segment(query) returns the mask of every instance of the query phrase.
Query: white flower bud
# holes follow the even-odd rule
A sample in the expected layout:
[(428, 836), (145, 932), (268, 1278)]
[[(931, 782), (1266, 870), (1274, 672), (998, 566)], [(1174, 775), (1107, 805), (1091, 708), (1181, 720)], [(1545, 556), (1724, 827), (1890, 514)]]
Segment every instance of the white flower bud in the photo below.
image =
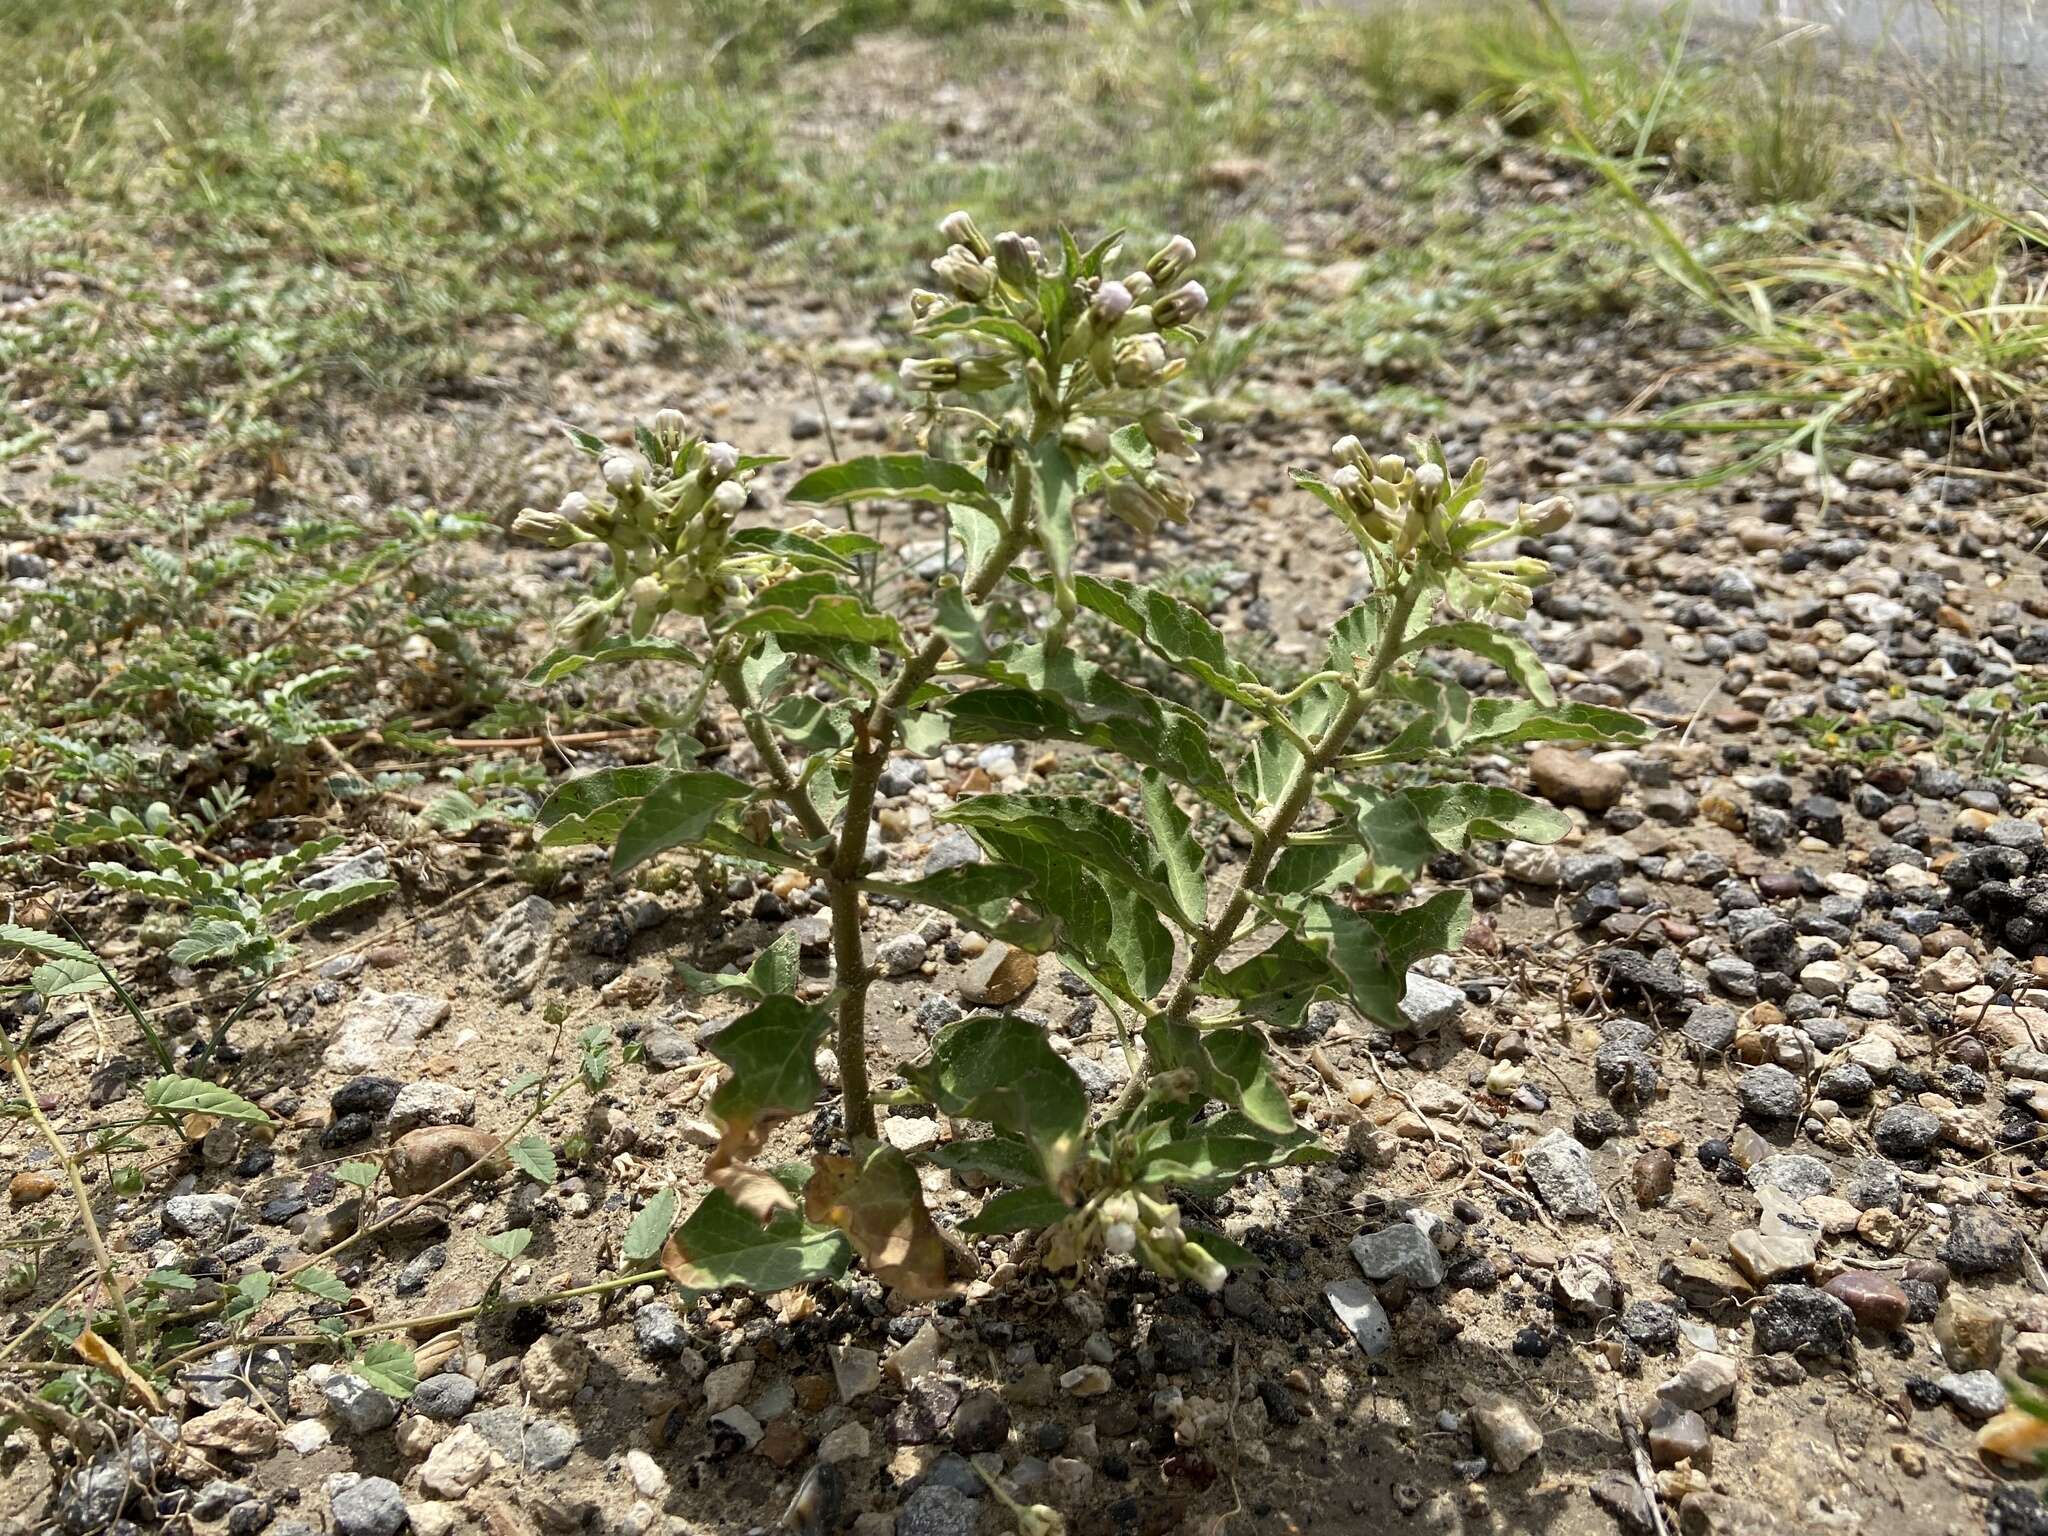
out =
[(1146, 263), (1146, 271), (1156, 284), (1164, 286), (1174, 280), (1195, 261), (1197, 253), (1193, 244), (1183, 236), (1175, 235)]
[(722, 479), (730, 476), (738, 469), (740, 454), (733, 445), (723, 442), (712, 442), (705, 445), (702, 467), (702, 472), (708, 477)]
[(1137, 1230), (1129, 1221), (1120, 1221), (1110, 1224), (1104, 1231), (1104, 1249), (1112, 1255), (1128, 1255), (1135, 1249), (1137, 1242)]
[(1346, 463), (1330, 473), (1326, 478), (1325, 483), (1348, 499), (1353, 495), (1364, 491), (1366, 482), (1363, 472), (1354, 464)]
[(1160, 328), (1170, 328), (1187, 324), (1205, 311), (1209, 302), (1206, 291), (1199, 282), (1190, 281), (1153, 305), (1154, 321)]
[(965, 245), (957, 244), (931, 263), (934, 273), (961, 297), (976, 300), (984, 299), (992, 292), (995, 282), (995, 271)]
[(1190, 1242), (1183, 1245), (1180, 1256), (1184, 1274), (1211, 1294), (1221, 1292), (1228, 1278), (1228, 1270), (1197, 1243)]
[(1037, 275), (1033, 252), (1025, 237), (1015, 231), (1004, 231), (994, 238), (993, 251), (998, 275), (1002, 281), (1015, 288), (1028, 290), (1035, 284)]
[(516, 517), (511, 529), (512, 536), (553, 545), (572, 534), (572, 525), (561, 515), (525, 507)]
[(1122, 280), (1137, 302), (1148, 302), (1158, 289), (1150, 275), (1141, 269), (1129, 274)]
[(1341, 464), (1356, 466), (1364, 460), (1363, 446), (1355, 435), (1345, 435), (1332, 444), (1330, 451), (1331, 458)]
[(665, 408), (654, 413), (649, 423), (649, 430), (652, 436), (665, 445), (670, 446), (682, 439), (687, 431), (687, 420), (680, 410), (673, 408)]
[(1398, 483), (1406, 473), (1406, 465), (1404, 460), (1399, 454), (1386, 454), (1377, 460), (1375, 466), (1378, 477), (1387, 481)]
[(969, 251), (977, 260), (990, 254), (989, 244), (980, 232), (971, 214), (964, 210), (955, 210), (943, 218), (938, 225), (939, 232), (950, 242)]
[(1117, 343), (1112, 357), (1115, 381), (1125, 387), (1142, 388), (1157, 381), (1167, 362), (1165, 347), (1154, 334), (1125, 337)]
[(591, 504), (587, 496), (579, 491), (571, 491), (562, 497), (556, 510), (558, 515), (573, 523), (581, 523), (587, 516), (590, 510)]
[(1572, 504), (1565, 498), (1558, 495), (1523, 509), (1520, 521), (1524, 535), (1539, 537), (1560, 531), (1569, 524), (1573, 515)]
[(606, 455), (601, 465), (601, 473), (608, 488), (616, 494), (623, 494), (637, 488), (644, 483), (648, 470), (647, 462), (638, 452), (618, 452)]
[(1425, 493), (1433, 494), (1442, 488), (1446, 478), (1444, 470), (1438, 465), (1431, 463), (1425, 463), (1416, 467), (1414, 474), (1417, 487)]
[(712, 492), (710, 500), (712, 505), (720, 513), (729, 518), (737, 515), (746, 506), (748, 499), (748, 489), (737, 480), (728, 478), (719, 482)]
[(900, 365), (899, 378), (904, 388), (911, 392), (934, 391), (952, 388), (958, 381), (958, 369), (953, 360), (946, 358), (928, 358), (924, 359), (907, 359)]
[(1092, 298), (1087, 311), (1088, 321), (1099, 331), (1110, 331), (1122, 320), (1132, 307), (1133, 295), (1124, 284), (1112, 280), (1103, 283)]

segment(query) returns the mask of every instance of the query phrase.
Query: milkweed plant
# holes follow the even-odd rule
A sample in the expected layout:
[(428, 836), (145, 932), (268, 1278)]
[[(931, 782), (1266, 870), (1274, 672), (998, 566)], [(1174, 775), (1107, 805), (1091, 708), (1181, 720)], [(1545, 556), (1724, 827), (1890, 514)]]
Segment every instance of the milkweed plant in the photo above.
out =
[[(685, 1286), (776, 1288), (841, 1274), (853, 1261), (913, 1297), (955, 1288), (959, 1248), (927, 1211), (918, 1162), (953, 1171), (986, 1196), (964, 1234), (1038, 1233), (1034, 1251), (1055, 1270), (1116, 1254), (1215, 1291), (1240, 1251), (1184, 1221), (1176, 1196), (1330, 1154), (1293, 1115), (1265, 1042), (1326, 999), (1395, 1029), (1410, 967), (1462, 943), (1471, 903), (1461, 890), (1405, 899), (1428, 860), (1488, 838), (1551, 842), (1568, 830), (1560, 813), (1509, 789), (1463, 781), (1466, 759), (1532, 741), (1636, 741), (1643, 728), (1629, 714), (1559, 700), (1533, 648), (1510, 630), (1549, 573), (1536, 542), (1569, 520), (1560, 498), (1506, 511), (1482, 500), (1483, 462), (1456, 473), (1433, 443), (1401, 456), (1343, 437), (1323, 468), (1295, 473), (1304, 511), (1326, 510), (1357, 544), (1369, 594), (1331, 623), (1311, 674), (1284, 686), (1263, 678), (1197, 607), (1150, 586), (1086, 570), (1084, 529), (1107, 516), (1141, 536), (1194, 515), (1199, 427), (1174, 410), (1174, 384), (1205, 339), (1195, 246), (1178, 236), (1132, 267), (1117, 235), (1083, 250), (1064, 231), (1053, 246), (951, 215), (932, 287), (909, 295), (909, 329), (923, 353), (901, 365), (920, 451), (851, 458), (803, 475), (787, 501), (815, 513), (889, 500), (943, 506), (958, 568), (884, 603), (864, 576), (881, 546), (847, 526), (741, 524), (761, 457), (696, 435), (679, 412), (661, 411), (622, 448), (579, 434), (599, 482), (515, 526), (551, 546), (603, 543), (610, 567), (533, 676), (546, 683), (598, 664), (659, 661), (685, 668), (700, 710), (721, 691), (753, 748), (713, 766), (626, 766), (569, 780), (541, 811), (547, 842), (609, 844), (618, 871), (678, 847), (807, 876), (830, 905), (833, 988), (821, 1003), (798, 998), (792, 966), (746, 982), (754, 1005), (709, 1044), (728, 1071), (710, 1101), (720, 1131), (700, 1204), (667, 1235), (663, 1267)], [(957, 1137), (910, 1155), (880, 1137), (866, 1016), (876, 968), (862, 928), (868, 899), (935, 910), (1005, 945), (1057, 956), (1115, 1021), (1132, 1074), (1120, 1098), (1098, 1105), (1038, 1022), (1003, 1011), (975, 1012), (945, 1027), (883, 1100), (927, 1103), (950, 1119)], [(981, 860), (907, 879), (888, 873), (876, 827), (877, 784), (891, 758), (995, 742), (1078, 745), (1127, 789), (1122, 798), (999, 790), (959, 797), (937, 818), (972, 835)], [(836, 1056), (846, 1154), (764, 1167), (770, 1129), (821, 1098), (819, 1054), (828, 1039)], [(1133, 676), (1131, 643), (1250, 723), (1225, 729)], [(1472, 695), (1434, 657), (1464, 651), (1505, 672), (1512, 696)]]

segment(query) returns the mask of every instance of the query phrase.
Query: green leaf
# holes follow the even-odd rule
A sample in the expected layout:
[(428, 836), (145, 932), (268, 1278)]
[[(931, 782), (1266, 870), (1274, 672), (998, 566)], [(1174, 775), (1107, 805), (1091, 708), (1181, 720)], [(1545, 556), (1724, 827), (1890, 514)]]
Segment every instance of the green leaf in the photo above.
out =
[(292, 1283), (295, 1288), (327, 1301), (346, 1304), (352, 1292), (332, 1271), (316, 1267), (303, 1271), (294, 1277)]
[(545, 1138), (538, 1135), (529, 1135), (509, 1144), (505, 1149), (506, 1155), (514, 1165), (533, 1179), (545, 1185), (554, 1183), (559, 1172), (556, 1156)]
[(1467, 892), (1442, 892), (1421, 903), (1390, 912), (1357, 912), (1326, 898), (1313, 901), (1305, 912), (1301, 931), (1304, 941), (1324, 950), (1345, 981), (1350, 1000), (1371, 1020), (1393, 1030), (1404, 1027), (1398, 1007), (1405, 993), (1407, 972), (1416, 962), (1432, 954), (1451, 952), (1461, 944), (1472, 913)]
[(629, 1265), (639, 1265), (653, 1260), (661, 1251), (675, 1223), (678, 1206), (678, 1198), (673, 1188), (663, 1188), (635, 1215), (625, 1234), (621, 1251), (624, 1262)]
[(975, 690), (955, 696), (946, 706), (953, 720), (955, 740), (1054, 739), (1099, 746), (1155, 768), (1192, 789), (1233, 819), (1246, 821), (1227, 774), (1210, 745), (1210, 727), (1199, 715), (1128, 683), (1069, 649), (1032, 644), (1011, 646), (976, 669), (981, 675), (1008, 687)]
[(412, 1349), (398, 1340), (376, 1340), (365, 1346), (352, 1363), (351, 1369), (372, 1387), (402, 1401), (410, 1396), (418, 1384), (417, 1363)]
[(878, 499), (904, 499), (994, 507), (995, 503), (982, 480), (964, 467), (947, 460), (912, 454), (863, 457), (825, 466), (802, 477), (788, 492), (787, 499), (793, 503), (824, 506)]
[(1232, 1181), (1248, 1173), (1290, 1165), (1328, 1160), (1333, 1155), (1325, 1148), (1306, 1139), (1289, 1145), (1261, 1137), (1201, 1134), (1164, 1143), (1147, 1153), (1137, 1175), (1143, 1182), (1197, 1185)]
[(1324, 954), (1290, 933), (1284, 933), (1266, 949), (1227, 971), (1211, 972), (1202, 989), (1205, 995), (1239, 1001), (1243, 1010), (1264, 1020), (1272, 1027), (1291, 1030), (1299, 1027), (1307, 1008), (1322, 995), (1342, 992), (1342, 980)]
[(1348, 675), (1361, 668), (1369, 667), (1378, 650), (1393, 607), (1393, 599), (1383, 593), (1374, 595), (1346, 610), (1332, 627), (1327, 653), (1329, 669)]
[(996, 1136), (941, 1143), (924, 1150), (920, 1155), (924, 1161), (953, 1172), (970, 1173), (1008, 1185), (1035, 1185), (1044, 1179), (1043, 1164), (1035, 1149), (1027, 1142), (1015, 1136)]
[(1155, 1073), (1185, 1069), (1193, 1073), (1200, 1092), (1241, 1112), (1249, 1124), (1269, 1135), (1287, 1136), (1298, 1132), (1283, 1091), (1271, 1074), (1260, 1038), (1253, 1030), (1241, 1028), (1204, 1030), (1161, 1016), (1151, 1019), (1142, 1030)]
[(1224, 636), (1195, 607), (1181, 600), (1136, 583), (1079, 575), (1074, 583), (1080, 604), (1133, 635), (1162, 658), (1263, 719), (1273, 707), (1258, 691), (1258, 678), (1247, 666), (1231, 657)]
[(711, 1291), (733, 1284), (761, 1294), (843, 1275), (853, 1253), (845, 1237), (834, 1227), (810, 1223), (791, 1211), (764, 1224), (740, 1208), (723, 1190), (713, 1189), (675, 1232), (662, 1260), (672, 1279), (690, 1290)]
[(1190, 835), (1190, 820), (1174, 800), (1170, 785), (1161, 775), (1148, 771), (1142, 775), (1142, 804), (1151, 838), (1164, 863), (1169, 884), (1181, 911), (1195, 914), (1198, 924), (1205, 917), (1207, 904), (1206, 889), (1202, 874), (1203, 854)]
[(292, 914), (294, 922), (311, 925), (350, 908), (395, 892), (398, 888), (397, 882), (390, 879), (363, 879), (332, 887), (301, 894), (293, 907)]
[(541, 840), (543, 847), (585, 844), (611, 845), (639, 809), (643, 801), (669, 778), (674, 770), (661, 766), (646, 765), (606, 769), (574, 778), (554, 791), (541, 806), (538, 820), (547, 830)]
[(673, 962), (675, 970), (692, 992), (701, 995), (727, 991), (738, 991), (757, 1000), (779, 993), (793, 993), (800, 978), (800, 960), (796, 933), (792, 930), (787, 930), (758, 954), (746, 973), (709, 973), (698, 970), (679, 960)]
[(379, 1164), (369, 1161), (348, 1161), (335, 1170), (335, 1176), (339, 1181), (366, 1190), (375, 1185), (380, 1172)]
[(961, 544), (963, 558), (963, 569), (970, 581), (976, 577), (1002, 541), (1004, 525), (992, 502), (986, 505), (955, 503), (948, 507), (948, 516), (953, 535)]
[(936, 1036), (929, 1062), (920, 1067), (905, 1067), (903, 1076), (942, 1112), (957, 1119), (983, 1121), (1027, 1139), (1038, 1152), (1046, 1181), (1057, 1185), (1080, 1154), (1088, 1116), (1087, 1094), (1076, 1072), (1049, 1046), (1041, 1027), (1009, 1016), (977, 1015), (944, 1027)]
[(1468, 721), (1452, 744), (1468, 747), (1517, 745), (1549, 741), (1634, 743), (1647, 740), (1653, 732), (1649, 723), (1626, 711), (1570, 702), (1546, 709), (1527, 700), (1489, 699), (1473, 700)]
[(82, 945), (65, 938), (10, 923), (0, 925), (0, 951), (20, 951), (40, 956), (46, 959), (90, 963), (96, 963), (94, 954)]
[(715, 1091), (709, 1106), (729, 1134), (743, 1134), (766, 1119), (785, 1117), (809, 1110), (823, 1087), (815, 1064), (816, 1051), (831, 1021), (826, 1010), (802, 1003), (789, 994), (770, 997), (712, 1037), (709, 1050), (732, 1069), (732, 1076)]
[(657, 661), (701, 665), (700, 659), (692, 649), (673, 639), (651, 636), (636, 640), (626, 636), (612, 636), (587, 650), (568, 647), (555, 649), (528, 671), (524, 680), (529, 685), (549, 685), (593, 666), (608, 666), (644, 661)]
[(909, 649), (896, 619), (870, 609), (858, 595), (839, 589), (836, 580), (828, 574), (813, 574), (793, 578), (760, 590), (747, 611), (728, 626), (727, 634), (742, 636), (772, 634), (784, 640), (810, 640), (883, 646), (901, 653)]
[(106, 988), (110, 982), (96, 960), (88, 958), (83, 960), (71, 959), (53, 960), (33, 968), (30, 974), (30, 987), (45, 1000), (93, 992)]
[(1134, 1004), (1157, 993), (1170, 978), (1174, 957), (1174, 940), (1148, 899), (1128, 887), (1108, 884), (1052, 843), (994, 827), (977, 827), (971, 831), (994, 862), (1022, 869), (1031, 882), (1032, 903), (1058, 926), (1058, 951), (1079, 956), (1117, 995)]
[(1032, 879), (1025, 870), (987, 862), (955, 866), (911, 881), (861, 880), (863, 890), (946, 912), (978, 932), (1036, 953), (1046, 951), (1054, 940), (1052, 919), (1028, 910), (1018, 913), (1016, 904), (1032, 902)]
[(1555, 691), (1539, 658), (1527, 643), (1488, 624), (1474, 620), (1431, 626), (1408, 639), (1403, 646), (1403, 655), (1439, 648), (1460, 649), (1501, 666), (1522, 690), (1541, 707), (1550, 708), (1557, 703)]
[(1043, 1228), (1061, 1221), (1073, 1213), (1056, 1192), (1042, 1184), (1023, 1188), (1005, 1190), (991, 1197), (974, 1217), (960, 1224), (959, 1231), (971, 1235), (996, 1235)]
[(255, 1124), (270, 1124), (270, 1118), (263, 1110), (233, 1092), (196, 1078), (167, 1074), (156, 1079), (144, 1090), (144, 1104), (150, 1111), (176, 1115), (199, 1113), (218, 1118)]
[(792, 530), (756, 527), (736, 530), (730, 535), (729, 545), (736, 549), (772, 554), (800, 570), (832, 570), (849, 573), (856, 569), (855, 559), (879, 553), (882, 547), (875, 539), (850, 531), (799, 532)]
[(1372, 850), (1374, 862), (1410, 873), (1417, 871), (1437, 852), (1461, 852), (1476, 840), (1519, 840), (1547, 845), (1570, 832), (1570, 820), (1550, 805), (1505, 788), (1472, 784), (1451, 784), (1406, 788), (1375, 803), (1360, 817), (1359, 826)]
[(1074, 559), (1076, 544), (1073, 510), (1077, 476), (1073, 460), (1056, 435), (1046, 435), (1034, 450), (1036, 473), (1033, 487), (1039, 505), (1033, 527), (1037, 541), (1046, 561), (1062, 614), (1073, 612)]
[(1165, 860), (1130, 820), (1085, 797), (994, 793), (974, 796), (944, 811), (939, 819), (966, 827), (977, 834), (987, 829), (1045, 844), (1099, 874), (1108, 888), (1125, 888), (1153, 902), (1189, 931), (1200, 927), (1206, 913), (1187, 906), (1168, 871)]
[(517, 1260), (531, 1244), (534, 1234), (530, 1228), (519, 1227), (499, 1233), (478, 1236), (478, 1244), (487, 1252), (508, 1263)]
[(730, 776), (707, 769), (674, 773), (644, 799), (618, 833), (612, 860), (613, 872), (621, 874), (666, 850), (698, 841), (724, 810), (751, 797), (750, 787)]

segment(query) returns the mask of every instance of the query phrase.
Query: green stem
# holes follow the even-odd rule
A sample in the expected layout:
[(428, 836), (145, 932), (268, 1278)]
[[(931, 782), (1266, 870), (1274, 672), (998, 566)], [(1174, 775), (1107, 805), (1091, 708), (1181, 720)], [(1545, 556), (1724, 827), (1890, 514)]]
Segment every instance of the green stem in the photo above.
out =
[[(866, 998), (873, 976), (862, 937), (859, 891), (879, 777), (900, 737), (901, 716), (915, 694), (931, 680), (949, 652), (949, 641), (936, 634), (900, 668), (886, 691), (865, 716), (856, 717), (846, 801), (827, 876), (832, 922), (835, 972), (838, 982), (835, 1047), (841, 1078), (845, 1129), (850, 1140), (872, 1140), (878, 1131), (868, 1078), (865, 1027)], [(970, 603), (983, 603), (1024, 548), (1032, 532), (1029, 456), (1019, 453), (1013, 475), (1012, 506), (1004, 531), (978, 571), (972, 573), (964, 591)]]
[(1205, 976), (1232, 943), (1250, 905), (1251, 897), (1263, 884), (1295, 824), (1312, 797), (1318, 775), (1340, 757), (1354, 730), (1376, 697), (1378, 687), (1398, 657), (1409, 619), (1425, 585), (1421, 570), (1410, 573), (1398, 594), (1370, 665), (1362, 677), (1348, 687), (1344, 704), (1321, 736), (1297, 761), (1270, 813), (1256, 826), (1252, 844), (1220, 912), (1196, 934), (1182, 979), (1163, 1006), (1163, 1015), (1173, 1021), (1184, 1021), (1194, 1009)]
[(744, 676), (741, 660), (736, 655), (721, 654), (717, 667), (718, 679), (740, 715), (745, 732), (760, 758), (778, 797), (788, 806), (808, 836), (821, 841), (830, 837), (830, 828), (801, 783), (775, 735), (772, 726), (761, 713)]

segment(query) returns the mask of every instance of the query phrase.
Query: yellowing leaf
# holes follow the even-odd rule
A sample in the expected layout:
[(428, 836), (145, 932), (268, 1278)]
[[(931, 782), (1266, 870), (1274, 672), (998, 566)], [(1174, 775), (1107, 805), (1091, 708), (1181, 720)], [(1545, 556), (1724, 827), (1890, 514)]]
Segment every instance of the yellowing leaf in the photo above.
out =
[(953, 1250), (930, 1216), (915, 1169), (898, 1149), (885, 1145), (875, 1148), (860, 1165), (851, 1157), (821, 1156), (804, 1195), (809, 1220), (841, 1229), (877, 1280), (914, 1300), (938, 1299), (958, 1294), (960, 1287), (949, 1278), (949, 1260)]
[(90, 1364), (113, 1374), (143, 1403), (153, 1412), (162, 1411), (162, 1403), (153, 1385), (129, 1364), (118, 1349), (98, 1335), (90, 1327), (80, 1333), (73, 1344), (79, 1356)]

